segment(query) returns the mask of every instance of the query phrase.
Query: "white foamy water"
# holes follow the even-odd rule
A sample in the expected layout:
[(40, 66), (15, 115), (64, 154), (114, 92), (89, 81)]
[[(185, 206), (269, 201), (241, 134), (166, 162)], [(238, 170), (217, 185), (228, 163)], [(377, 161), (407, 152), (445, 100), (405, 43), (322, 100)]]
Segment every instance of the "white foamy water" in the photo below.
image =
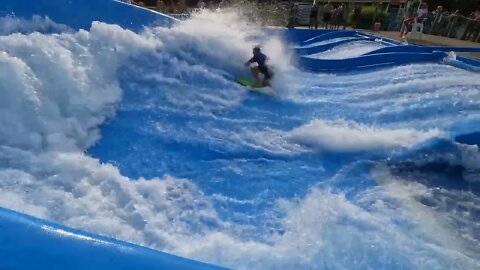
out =
[(337, 46), (329, 50), (307, 56), (311, 58), (324, 59), (340, 59), (353, 58), (370, 52), (382, 48), (386, 46), (377, 42), (369, 41), (355, 41)]
[(67, 26), (62, 24), (54, 23), (51, 19), (47, 17), (43, 17), (35, 15), (29, 20), (21, 18), (11, 17), (0, 17), (0, 35), (7, 35), (13, 33), (21, 33), (25, 34), (34, 32), (49, 33), (57, 33), (66, 32), (72, 30)]
[[(141, 60), (145, 66), (153, 59), (167, 63), (158, 68), (158, 73), (146, 74), (144, 78), (162, 84), (179, 85), (177, 95), (169, 95), (165, 100), (180, 109), (205, 114), (242, 106), (246, 94), (225, 76), (225, 72), (246, 72), (237, 66), (245, 61), (253, 45), (260, 42), (269, 54), (279, 74), (293, 72), (283, 45), (278, 38), (255, 39), (259, 29), (253, 29), (235, 14), (206, 12), (171, 29), (155, 28), (139, 35), (110, 24), (95, 23), (90, 30), (49, 35), (37, 33), (11, 34), (17, 26), (10, 26), (0, 40), (0, 122), (4, 128), (0, 130), (0, 205), (70, 226), (190, 257), (241, 269), (344, 269), (374, 265), (385, 266), (400, 265), (409, 268), (444, 269), (474, 266), (476, 262), (450, 247), (426, 241), (420, 230), (417, 235), (399, 224), (408, 222), (401, 207), (390, 202), (390, 198), (380, 186), (367, 189), (354, 198), (347, 198), (343, 192), (317, 187), (311, 188), (305, 197), (294, 199), (279, 199), (274, 203), (279, 217), (271, 219), (279, 224), (260, 240), (245, 236), (252, 228), (223, 220), (213, 206), (214, 196), (205, 195), (192, 181), (163, 175), (150, 179), (131, 179), (122, 175), (114, 165), (101, 163), (83, 152), (100, 138), (99, 126), (114, 117), (123, 95), (117, 70)], [(279, 154), (294, 153), (316, 149), (344, 152), (408, 147), (442, 135), (440, 130), (392, 129), (342, 121), (326, 121), (319, 119), (286, 131), (258, 129), (235, 134), (205, 129), (205, 135)], [(162, 91), (154, 87), (137, 91)], [(215, 86), (218, 92), (210, 93), (209, 86)], [(161, 106), (153, 101), (149, 106)], [(160, 131), (169, 126), (157, 126)]]
[(399, 148), (408, 148), (432, 138), (439, 137), (443, 134), (438, 130), (434, 129), (426, 131), (419, 131), (411, 129), (390, 129), (370, 127), (352, 122), (347, 122), (342, 120), (336, 121), (313, 120), (309, 124), (296, 128), (289, 132), (288, 139), (295, 143), (311, 147), (315, 149), (345, 152), (372, 150), (379, 150)]
[(301, 47), (305, 48), (319, 46), (333, 43), (342, 41), (356, 39), (356, 37), (342, 37), (338, 38), (335, 38), (327, 40), (317, 42), (302, 46)]

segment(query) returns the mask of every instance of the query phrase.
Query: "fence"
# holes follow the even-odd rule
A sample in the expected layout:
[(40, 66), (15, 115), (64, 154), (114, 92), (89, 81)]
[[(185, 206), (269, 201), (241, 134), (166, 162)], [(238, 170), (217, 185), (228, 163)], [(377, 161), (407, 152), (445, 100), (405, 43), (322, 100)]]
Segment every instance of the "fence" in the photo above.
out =
[(431, 18), (424, 23), (429, 27), (424, 31), (429, 34), (437, 35), (466, 40), (477, 42), (480, 42), (480, 21), (467, 18), (463, 16), (456, 15), (452, 15), (448, 16), (441, 15), (436, 17)]
[[(303, 26), (308, 25), (310, 20), (309, 16), (312, 3), (308, 0), (303, 1), (285, 0), (275, 0), (255, 2), (255, 3), (244, 0), (223, 0), (219, 6), (241, 6), (243, 11), (247, 17), (251, 17), (257, 20), (261, 19), (263, 25), (272, 25), (283, 26), (287, 24), (290, 8), (293, 3), (296, 3), (295, 14), (295, 26)], [(429, 34), (472, 41), (475, 42), (480, 42), (480, 22), (460, 15), (440, 15), (436, 16), (430, 12), (424, 22), (424, 33)], [(398, 31), (402, 25), (405, 12), (404, 6), (397, 6), (389, 5), (390, 8), (387, 7), (387, 20), (386, 25), (381, 25), (384, 30)], [(188, 14), (182, 14), (187, 10), (161, 8), (158, 4), (159, 0), (143, 0), (151, 4), (157, 3), (156, 9), (168, 13), (182, 13), (174, 15), (180, 19), (188, 18)], [(347, 13), (351, 12), (352, 8), (348, 8)]]

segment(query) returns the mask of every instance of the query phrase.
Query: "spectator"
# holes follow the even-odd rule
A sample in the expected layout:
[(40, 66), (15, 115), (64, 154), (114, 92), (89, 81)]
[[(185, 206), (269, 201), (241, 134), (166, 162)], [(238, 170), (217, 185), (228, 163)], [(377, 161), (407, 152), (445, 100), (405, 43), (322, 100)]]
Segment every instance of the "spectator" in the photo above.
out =
[(289, 13), (289, 17), (288, 21), (287, 28), (295, 28), (296, 23), (296, 19), (298, 10), (297, 4), (292, 1), (290, 7)]
[(323, 21), (325, 24), (325, 29), (327, 29), (330, 22), (332, 18), (332, 14), (334, 7), (331, 3), (332, 2), (328, 2), (325, 6), (324, 4), (323, 12), (324, 10)]
[(338, 12), (338, 7), (335, 7), (332, 11), (331, 15), (330, 24), (330, 29), (335, 30), (336, 26), (337, 26)]
[(476, 10), (473, 15), (474, 16), (472, 16), (474, 20), (479, 21), (480, 21), (480, 9), (478, 10)]
[(359, 21), (361, 17), (362, 7), (358, 4), (356, 4), (356, 5), (353, 12), (352, 22), (352, 26), (353, 28), (357, 28), (359, 23)]
[(442, 29), (442, 20), (444, 20), (445, 15), (446, 11), (443, 10), (443, 6), (439, 5), (436, 10), (432, 12), (433, 17), (431, 21), (430, 35), (431, 34), (436, 34), (441, 27)]
[(476, 42), (476, 38), (480, 33), (480, 10), (476, 10), (476, 11), (471, 13), (470, 16), (471, 21), (470, 19), (468, 22), (466, 31), (463, 38), (468, 40), (471, 39)]
[(324, 22), (323, 20), (324, 10), (324, 6), (319, 4), (318, 3), (317, 19), (317, 23), (319, 23), (320, 22), (323, 26)]
[(455, 37), (456, 33), (455, 29), (461, 24), (460, 17), (463, 15), (461, 15), (459, 10), (457, 10), (453, 13), (451, 13), (448, 17), (448, 25), (445, 32), (444, 33), (445, 36), (450, 37)]
[(457, 19), (455, 18), (461, 15), (459, 10), (454, 11), (456, 12), (450, 14), (449, 16), (449, 20), (451, 21), (455, 19)]
[(428, 14), (428, 6), (426, 2), (423, 2), (420, 7), (420, 8), (417, 12), (417, 21), (420, 20), (424, 20)]
[(434, 12), (432, 12), (434, 16), (434, 18), (432, 22), (434, 24), (436, 23), (441, 19), (443, 11), (443, 8), (440, 4)]
[(405, 19), (404, 24), (404, 28), (402, 32), (400, 33), (400, 37), (405, 38), (406, 34), (411, 31), (411, 26), (412, 28), (413, 23), (422, 23), (425, 18), (427, 17), (428, 11), (428, 5), (424, 2), (423, 2), (417, 12), (415, 16)]
[(314, 26), (316, 30), (317, 28), (318, 30), (318, 19), (317, 21), (318, 11), (319, 3), (316, 3), (314, 2), (311, 8), (310, 14), (310, 18), (309, 27), (311, 30)]
[(340, 26), (342, 26), (344, 31), (345, 29), (345, 21), (346, 9), (346, 5), (342, 3), (338, 9), (337, 12), (337, 28), (335, 29), (339, 29)]

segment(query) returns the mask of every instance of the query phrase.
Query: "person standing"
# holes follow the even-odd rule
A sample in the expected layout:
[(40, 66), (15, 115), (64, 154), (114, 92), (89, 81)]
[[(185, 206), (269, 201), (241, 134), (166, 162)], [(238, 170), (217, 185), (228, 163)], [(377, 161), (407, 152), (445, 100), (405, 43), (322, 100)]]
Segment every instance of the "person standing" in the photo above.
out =
[(335, 30), (337, 25), (338, 13), (338, 9), (339, 9), (338, 7), (334, 7), (334, 8), (331, 13), (330, 25), (330, 29)]
[(404, 20), (403, 25), (403, 26), (400, 33), (400, 37), (405, 38), (408, 32), (410, 32), (413, 24), (416, 23), (421, 23), (426, 19), (428, 12), (428, 5), (424, 2), (423, 2), (420, 7), (417, 11), (415, 16), (410, 17)]
[(323, 10), (324, 12), (323, 16), (323, 20), (325, 25), (325, 29), (328, 29), (328, 27), (331, 21), (332, 17), (332, 12), (334, 8), (330, 1), (324, 6)]
[[(319, 4), (318, 3), (317, 19), (317, 25), (318, 27), (318, 23), (319, 24), (323, 25), (324, 23), (323, 19), (324, 11), (324, 6)], [(316, 28), (317, 30), (318, 28), (316, 26)]]
[(319, 4), (314, 2), (311, 8), (310, 13), (310, 17), (309, 28), (312, 29), (313, 29), (314, 26), (316, 30), (317, 28), (318, 30), (318, 22), (317, 18), (318, 14), (318, 10)]
[(345, 18), (346, 8), (345, 4), (342, 3), (337, 9), (336, 16), (337, 16), (336, 21), (336, 29), (339, 29), (341, 25), (342, 26), (344, 31), (345, 29)]
[(296, 3), (293, 1), (291, 1), (289, 12), (288, 22), (286, 27), (289, 28), (295, 28), (297, 15), (298, 8)]
[(359, 22), (361, 18), (362, 6), (361, 8), (360, 4), (356, 4), (356, 5), (353, 12), (352, 25), (353, 28), (358, 28), (359, 24)]
[(443, 7), (441, 5), (437, 6), (437, 9), (433, 12), (431, 13), (434, 13), (434, 17), (433, 22), (434, 24), (438, 22), (441, 18), (443, 11)]

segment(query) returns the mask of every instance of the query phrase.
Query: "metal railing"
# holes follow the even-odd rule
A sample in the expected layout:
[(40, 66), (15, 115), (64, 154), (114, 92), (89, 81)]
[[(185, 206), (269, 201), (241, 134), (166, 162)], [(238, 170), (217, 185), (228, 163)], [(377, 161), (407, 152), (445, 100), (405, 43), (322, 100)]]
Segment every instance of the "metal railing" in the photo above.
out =
[(440, 15), (431, 17), (424, 23), (425, 29), (425, 33), (435, 35), (458, 39), (467, 40), (475, 42), (480, 42), (480, 21), (469, 18), (459, 15)]

